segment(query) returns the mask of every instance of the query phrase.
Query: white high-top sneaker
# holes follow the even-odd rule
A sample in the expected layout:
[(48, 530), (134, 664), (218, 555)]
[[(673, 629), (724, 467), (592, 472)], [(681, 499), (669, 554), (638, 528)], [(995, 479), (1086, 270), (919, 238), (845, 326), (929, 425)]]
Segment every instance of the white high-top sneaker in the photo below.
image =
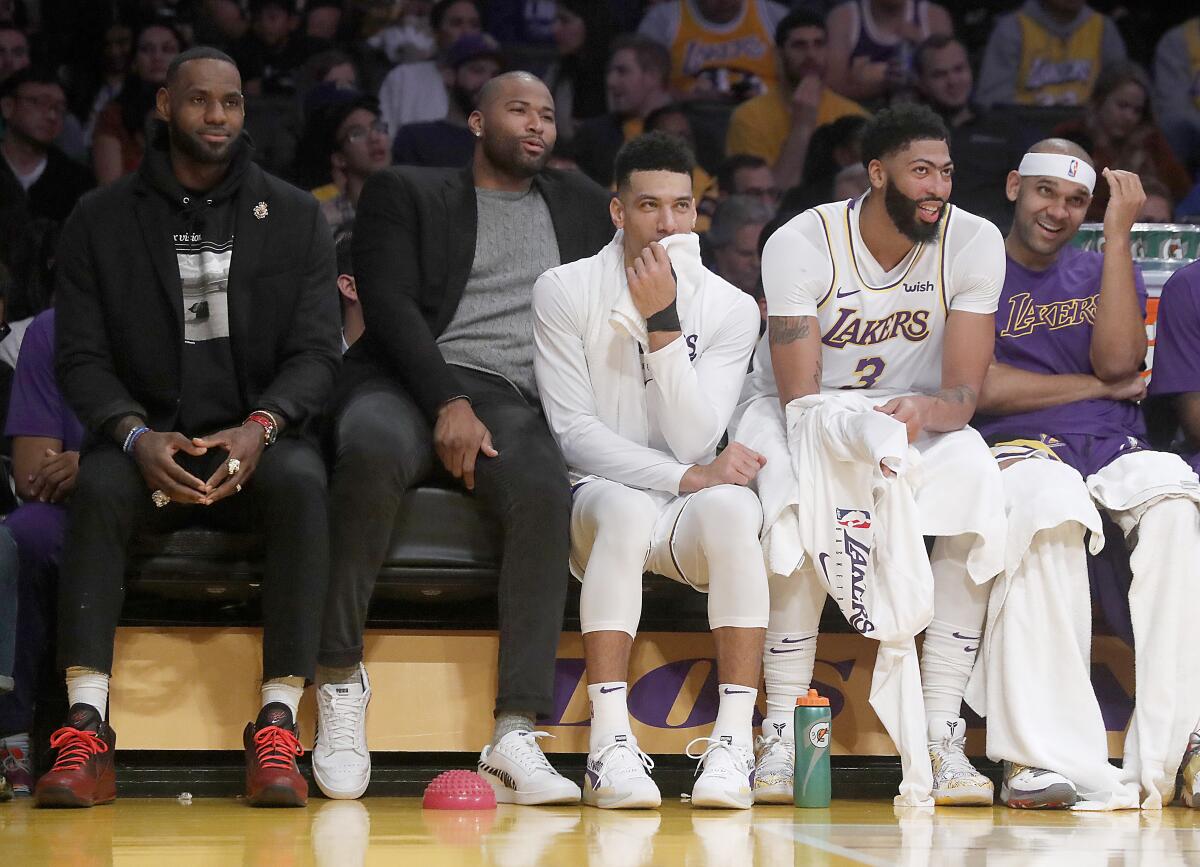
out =
[(516, 730), (506, 734), (497, 744), (485, 746), (480, 755), (477, 770), (492, 786), (498, 802), (526, 805), (559, 804), (573, 804), (580, 802), (581, 790), (576, 784), (560, 775), (547, 759), (537, 743), (538, 738), (553, 737), (548, 732)]
[[(748, 809), (752, 804), (752, 786), (755, 764), (753, 750), (734, 743), (731, 737), (723, 736), (716, 739), (708, 737), (696, 738), (687, 745), (686, 755), (690, 758), (699, 760), (698, 770), (699, 776), (694, 784), (691, 799), (692, 806), (734, 809)], [(698, 743), (708, 743), (702, 755), (694, 755), (691, 748)]]
[(585, 804), (605, 809), (657, 808), (661, 802), (661, 795), (649, 772), (654, 768), (654, 761), (639, 748), (635, 737), (631, 734), (620, 734), (614, 736), (608, 743), (588, 754), (582, 798)]
[(966, 720), (959, 718), (948, 722), (930, 721), (928, 731), (929, 751), (933, 774), (933, 795), (935, 806), (991, 806), (993, 802), (993, 784), (988, 778), (976, 770), (965, 755)]
[(764, 734), (755, 740), (756, 761), (754, 774), (753, 795), (754, 804), (791, 804), (793, 800), (793, 783), (795, 760), (795, 745), (787, 726), (778, 723), (779, 730), (768, 733), (768, 721), (763, 721)]
[(318, 718), (316, 743), (312, 753), (313, 776), (322, 792), (330, 799), (355, 799), (361, 797), (369, 784), (371, 769), (371, 760), (366, 740), (365, 729), (366, 712), (371, 696), (371, 688), (365, 668), (360, 662), (358, 668), (359, 682), (346, 684), (323, 684), (316, 689)]

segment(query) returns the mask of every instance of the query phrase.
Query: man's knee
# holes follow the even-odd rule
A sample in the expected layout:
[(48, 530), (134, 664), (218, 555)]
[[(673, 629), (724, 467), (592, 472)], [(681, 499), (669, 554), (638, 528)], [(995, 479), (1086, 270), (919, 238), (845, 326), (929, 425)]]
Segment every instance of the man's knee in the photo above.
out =
[(585, 533), (589, 527), (595, 540), (592, 550), (601, 545), (611, 554), (619, 556), (622, 561), (644, 564), (649, 551), (658, 514), (658, 508), (652, 499), (642, 491), (607, 481), (596, 481), (588, 484), (603, 485), (603, 490), (587, 492), (591, 495), (581, 505), (584, 510), (577, 523)]
[(701, 531), (705, 536), (713, 535), (725, 539), (749, 539), (756, 543), (763, 521), (761, 504), (758, 498), (749, 488), (727, 484), (705, 489), (695, 494), (688, 508), (692, 510)]
[(136, 505), (140, 497), (149, 498), (150, 492), (134, 460), (114, 448), (101, 448), (81, 456), (75, 488), (71, 496), (71, 506), (73, 510), (87, 509), (91, 510), (118, 507), (128, 508)]
[(421, 464), (426, 463), (432, 450), (432, 435), (429, 424), (417, 406), (403, 394), (390, 389), (377, 389), (358, 394), (349, 401), (339, 415), (336, 424), (335, 474), (354, 474), (357, 481), (367, 485), (372, 479), (391, 479), (411, 483)]
[(260, 495), (286, 503), (291, 508), (300, 509), (324, 505), (327, 493), (327, 470), (317, 449), (304, 440), (281, 440), (263, 453), (254, 480)]
[(542, 419), (532, 413), (517, 425), (506, 430), (503, 442), (494, 442), (499, 455), (492, 458), (480, 456), (476, 464), (476, 474), (504, 487), (511, 501), (511, 507), (518, 510), (531, 509), (556, 521), (566, 521), (571, 509), (571, 494), (566, 467), (559, 449)]

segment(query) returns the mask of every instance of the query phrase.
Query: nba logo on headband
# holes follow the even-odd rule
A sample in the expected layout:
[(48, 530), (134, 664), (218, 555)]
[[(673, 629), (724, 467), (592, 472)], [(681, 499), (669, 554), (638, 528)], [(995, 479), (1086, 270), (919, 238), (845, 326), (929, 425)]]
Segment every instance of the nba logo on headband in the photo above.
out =
[(1023, 158), (1018, 169), (1019, 174), (1024, 177), (1041, 176), (1063, 179), (1083, 186), (1091, 194), (1095, 189), (1096, 174), (1094, 169), (1080, 159), (1065, 154), (1051, 153), (1027, 153)]

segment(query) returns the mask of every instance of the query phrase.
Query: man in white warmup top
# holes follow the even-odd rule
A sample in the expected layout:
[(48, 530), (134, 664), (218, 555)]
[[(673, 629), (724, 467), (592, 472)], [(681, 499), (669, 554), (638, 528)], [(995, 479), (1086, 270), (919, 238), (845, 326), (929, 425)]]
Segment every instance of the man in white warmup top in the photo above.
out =
[[(1195, 569), (1200, 556), (1200, 485), (1194, 472), (1180, 456), (1150, 449), (1139, 401), (1144, 395), (1146, 289), (1130, 252), (1131, 228), (1146, 197), (1136, 173), (1102, 170), (1111, 195), (1104, 215), (1104, 253), (1069, 247), (1088, 210), (1097, 176), (1087, 152), (1071, 141), (1051, 138), (1035, 145), (1007, 179), (1007, 199), (1016, 203), (1013, 226), (1006, 240), (1008, 268), (996, 324), (995, 360), (986, 377), (977, 424), (1001, 463), (1010, 512), (1009, 567), (993, 588), (983, 646), (989, 757), (1006, 762), (1002, 798), (1013, 807), (1061, 807), (1087, 800), (1087, 807), (1159, 809), (1174, 798), (1177, 772), (1191, 740), (1190, 759), (1200, 744), (1194, 733), (1200, 713), (1200, 672), (1189, 652), (1195, 621)], [(1128, 599), (1135, 650), (1135, 707), (1120, 770), (1109, 763), (1106, 725), (1090, 679), (1091, 601), (1084, 532), (1102, 542), (1098, 505), (1120, 526), (1131, 546)], [(1196, 763), (1188, 762), (1184, 773), (1186, 802), (1200, 807)], [(1098, 596), (1111, 596), (1110, 577), (1099, 575)]]
[(641, 613), (643, 571), (659, 573), (707, 593), (719, 673), (719, 710), (711, 738), (699, 758), (691, 803), (704, 807), (749, 808), (753, 768), (752, 720), (769, 602), (759, 538), (763, 512), (748, 484), (762, 467), (762, 457), (732, 442), (718, 457), (716, 450), (734, 412), (758, 332), (758, 310), (754, 300), (702, 266), (696, 236), (691, 153), (679, 139), (660, 133), (639, 136), (621, 148), (615, 162), (617, 197), (612, 201), (613, 241), (596, 256), (547, 270), (534, 285), (535, 371), (540, 397), (574, 483), (571, 531), (572, 571), (583, 583), (579, 608), (593, 716), (583, 802), (605, 808), (658, 807), (661, 795), (647, 772), (654, 766), (638, 747), (627, 715), (627, 665)]
[[(736, 429), (740, 440), (767, 453), (768, 462), (758, 482), (767, 522), (766, 547), (780, 508), (767, 491), (793, 468), (768, 445), (792, 416), (788, 404), (811, 394), (804, 406), (861, 400), (906, 426), (897, 438), (917, 470), (906, 475), (917, 512), (903, 552), (916, 551), (911, 572), (924, 575), (924, 613), (911, 634), (926, 628), (918, 686), (913, 662), (905, 701), (890, 719), (871, 701), (908, 762), (898, 803), (960, 805), (990, 805), (993, 785), (973, 768), (963, 752), (965, 725), (959, 714), (986, 611), (988, 581), (1001, 569), (1004, 521), (1001, 481), (982, 439), (968, 425), (992, 352), (994, 314), (1005, 271), (1002, 236), (991, 223), (947, 204), (953, 170), (944, 123), (925, 107), (905, 106), (880, 111), (863, 131), (863, 157), (871, 187), (861, 198), (812, 208), (781, 227), (765, 245), (762, 276), (768, 304), (768, 334), (759, 348), (746, 411)], [(809, 549), (782, 562), (769, 555), (771, 613), (763, 659), (768, 712), (758, 750), (756, 801), (789, 803), (794, 763), (793, 704), (809, 687), (815, 659), (817, 632), (826, 591), (815, 569), (825, 559)], [(896, 561), (901, 546), (879, 545), (895, 537), (875, 526), (876, 555)], [(808, 502), (823, 478), (798, 478), (792, 483)], [(872, 526), (869, 514), (859, 523), (837, 514), (843, 536)], [(872, 466), (871, 490), (883, 490), (892, 467)], [(920, 535), (936, 537), (931, 564), (924, 556)], [(871, 636), (871, 618), (850, 618), (858, 631)], [(923, 693), (926, 720), (914, 719)], [(790, 439), (783, 446), (795, 457), (798, 445)], [(834, 461), (825, 463), (831, 475), (842, 472)], [(855, 573), (854, 599), (862, 600)], [(908, 733), (903, 743), (891, 726)], [(925, 736), (932, 768), (924, 759)]]

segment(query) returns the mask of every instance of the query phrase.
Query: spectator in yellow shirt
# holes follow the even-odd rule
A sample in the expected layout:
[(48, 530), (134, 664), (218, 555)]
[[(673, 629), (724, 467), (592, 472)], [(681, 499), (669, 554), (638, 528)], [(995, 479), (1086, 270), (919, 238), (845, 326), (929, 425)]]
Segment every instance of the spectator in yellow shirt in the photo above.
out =
[(742, 104), (732, 114), (726, 142), (726, 154), (744, 153), (760, 156), (770, 164), (778, 187), (785, 190), (799, 183), (813, 129), (848, 115), (867, 115), (866, 110), (860, 105), (837, 94), (825, 84), (827, 60), (827, 36), (824, 21), (802, 10), (788, 14), (779, 24), (774, 35), (781, 65), (783, 85), (770, 88), (767, 92)]

